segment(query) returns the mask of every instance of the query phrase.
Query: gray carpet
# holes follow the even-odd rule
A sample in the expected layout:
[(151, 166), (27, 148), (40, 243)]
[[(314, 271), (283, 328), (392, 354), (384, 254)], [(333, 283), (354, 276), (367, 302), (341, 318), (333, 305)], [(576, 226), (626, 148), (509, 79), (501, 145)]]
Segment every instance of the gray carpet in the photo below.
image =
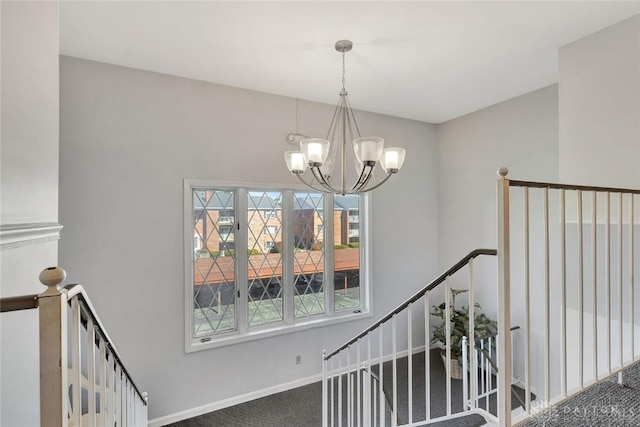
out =
[[(265, 427), (278, 426), (305, 427), (322, 425), (322, 387), (320, 382), (279, 393), (172, 424), (171, 427), (200, 427), (209, 426), (232, 427)], [(430, 355), (431, 392), (430, 401), (432, 418), (446, 414), (446, 405), (445, 392), (446, 388), (444, 367), (436, 349)], [(424, 379), (424, 352), (413, 355), (413, 410), (414, 422), (425, 418), (424, 382), (419, 380)], [(408, 390), (406, 375), (407, 357), (398, 359), (398, 414), (400, 423), (406, 423), (408, 416), (407, 394)], [(476, 414), (466, 417), (431, 425), (438, 427), (477, 427), (485, 424), (485, 420)], [(452, 380), (452, 412), (461, 412), (462, 380)], [(386, 390), (392, 390), (392, 363), (387, 361), (384, 365), (384, 385)], [(390, 425), (391, 412), (386, 408), (386, 425)], [(378, 372), (378, 365), (371, 366), (372, 372)], [(343, 413), (343, 425), (346, 425), (346, 414)], [(495, 408), (495, 398), (489, 405)], [(342, 387), (346, 387), (345, 380)]]
[(562, 404), (537, 414), (527, 422), (520, 426), (525, 427), (552, 427), (556, 426), (569, 427), (599, 426), (618, 427), (640, 427), (640, 364), (636, 364), (623, 371), (624, 386), (617, 383), (617, 375), (611, 379), (595, 385), (583, 392), (569, 399)]
[[(597, 385), (574, 397), (561, 405), (539, 413), (520, 427), (604, 427), (640, 427), (640, 363), (626, 369), (624, 376), (625, 386), (618, 385), (616, 377)], [(235, 427), (299, 427), (322, 426), (322, 388), (319, 382), (255, 400), (169, 425), (175, 427), (202, 427), (206, 426)], [(430, 358), (431, 392), (430, 401), (432, 417), (444, 415), (446, 411), (444, 366), (434, 350)], [(423, 385), (418, 379), (424, 378), (424, 353), (413, 355), (414, 387), (413, 395), (414, 401), (413, 412), (414, 422), (425, 418), (425, 403)], [(408, 390), (406, 378), (401, 373), (406, 372), (407, 358), (398, 359), (398, 414), (400, 423), (406, 423), (408, 416), (407, 394)], [(486, 423), (478, 414), (465, 417), (431, 425), (437, 427), (479, 427)], [(461, 411), (462, 381), (452, 379), (452, 392), (455, 397), (452, 401), (452, 412)], [(384, 365), (384, 385), (387, 390), (391, 390), (391, 363), (387, 361)], [(495, 399), (491, 399), (489, 406), (490, 412), (495, 413)], [(390, 425), (390, 411), (386, 409), (386, 425)], [(374, 364), (371, 371), (378, 372), (378, 367)], [(343, 425), (346, 425), (346, 414), (343, 414)]]
[(274, 427), (297, 426), (322, 426), (322, 420), (322, 386), (320, 381), (312, 384), (272, 395), (196, 417), (171, 424), (172, 427), (207, 427), (211, 426), (230, 427)]
[[(446, 393), (446, 371), (439, 354), (439, 350), (432, 350), (430, 354), (430, 396), (429, 400), (431, 419), (446, 415), (447, 410)], [(426, 408), (424, 382), (425, 373), (424, 352), (413, 355), (412, 359), (413, 381), (413, 404), (412, 413), (414, 422), (426, 419)], [(398, 359), (397, 366), (398, 384), (397, 388), (398, 400), (397, 414), (398, 418), (398, 424), (406, 424), (408, 420), (408, 392), (407, 369), (408, 357)], [(484, 425), (485, 421), (481, 416), (472, 415), (466, 417), (433, 425), (442, 426), (450, 426), (472, 427)], [(451, 408), (452, 413), (462, 412), (462, 381), (451, 379), (451, 391), (452, 395)], [(392, 377), (392, 362), (385, 362), (383, 377), (385, 390), (391, 391), (393, 386)], [(375, 364), (371, 370), (377, 373), (379, 367)]]

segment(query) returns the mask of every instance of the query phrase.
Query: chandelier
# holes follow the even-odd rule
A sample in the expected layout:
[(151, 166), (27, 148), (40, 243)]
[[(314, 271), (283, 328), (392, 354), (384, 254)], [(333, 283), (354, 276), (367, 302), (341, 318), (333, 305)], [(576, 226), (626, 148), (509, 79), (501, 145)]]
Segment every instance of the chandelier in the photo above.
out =
[[(285, 161), (290, 172), (297, 177), (306, 185), (316, 191), (343, 195), (367, 192), (379, 187), (401, 168), (405, 157), (405, 149), (394, 147), (384, 148), (384, 139), (376, 136), (361, 137), (345, 86), (345, 54), (351, 50), (353, 45), (350, 40), (341, 40), (335, 43), (335, 49), (342, 54), (342, 88), (339, 94), (339, 99), (330, 124), (326, 139), (316, 138), (305, 138), (300, 141), (300, 151), (285, 151)], [(347, 144), (350, 140), (353, 153), (353, 159), (357, 174), (357, 180), (349, 187), (346, 182)], [(372, 182), (375, 165), (379, 164), (386, 175), (378, 182)], [(340, 148), (339, 180), (337, 180), (334, 172), (338, 145)], [(308, 167), (313, 178), (307, 180), (302, 176)], [(289, 142), (294, 139), (290, 133)]]

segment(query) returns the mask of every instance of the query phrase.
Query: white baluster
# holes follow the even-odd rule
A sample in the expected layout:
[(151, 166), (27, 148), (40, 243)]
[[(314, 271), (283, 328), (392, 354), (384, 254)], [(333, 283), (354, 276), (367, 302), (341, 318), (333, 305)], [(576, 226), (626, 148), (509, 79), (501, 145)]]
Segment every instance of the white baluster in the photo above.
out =
[(96, 335), (93, 320), (89, 318), (87, 320), (87, 349), (88, 385), (88, 427), (94, 427), (96, 424), (96, 377), (95, 372), (96, 368), (95, 363), (96, 356), (95, 347), (95, 343)]
[(82, 403), (81, 396), (82, 384), (81, 361), (81, 347), (80, 338), (81, 318), (79, 301), (77, 297), (73, 297), (71, 301), (71, 377), (70, 381), (72, 389), (71, 402), (72, 415), (71, 419), (74, 426), (81, 426), (82, 418)]
[(408, 354), (407, 367), (408, 389), (408, 423), (411, 424), (413, 423), (413, 386), (412, 382), (413, 378), (412, 351), (412, 308), (413, 304), (411, 303), (406, 307), (407, 317), (407, 338)]

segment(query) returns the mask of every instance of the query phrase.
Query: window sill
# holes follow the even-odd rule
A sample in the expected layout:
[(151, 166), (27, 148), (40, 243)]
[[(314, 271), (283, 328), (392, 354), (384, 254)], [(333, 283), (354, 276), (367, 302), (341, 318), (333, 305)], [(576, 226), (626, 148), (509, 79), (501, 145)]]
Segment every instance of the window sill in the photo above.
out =
[(231, 333), (218, 336), (210, 336), (211, 341), (201, 342), (201, 339), (194, 339), (186, 345), (185, 352), (187, 353), (233, 345), (268, 338), (299, 332), (315, 328), (328, 326), (372, 317), (372, 313), (365, 311), (361, 312), (346, 312), (337, 314), (330, 318), (324, 317), (311, 319), (290, 325), (279, 324), (274, 326), (253, 330), (243, 334), (235, 333)]

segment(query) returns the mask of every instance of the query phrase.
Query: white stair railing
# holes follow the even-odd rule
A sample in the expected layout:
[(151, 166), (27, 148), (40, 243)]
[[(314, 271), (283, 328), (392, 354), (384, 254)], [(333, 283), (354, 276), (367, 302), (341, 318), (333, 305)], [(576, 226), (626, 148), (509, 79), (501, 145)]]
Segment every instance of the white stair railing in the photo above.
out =
[[(635, 273), (640, 267), (640, 211), (637, 207), (640, 200), (640, 190), (508, 180), (506, 168), (500, 168), (497, 186), (498, 216), (498, 254), (499, 334), (504, 334), (513, 323), (523, 325), (524, 338), (521, 345), (513, 346), (511, 340), (499, 340), (499, 371), (511, 372), (512, 359), (514, 372), (525, 381), (525, 407), (523, 413), (512, 419), (509, 386), (505, 377), (500, 378), (498, 385), (498, 415), (501, 426), (511, 426), (532, 417), (538, 409), (556, 405), (588, 387), (616, 374), (622, 383), (622, 370), (640, 359), (640, 350), (636, 344), (640, 338), (635, 311), (638, 301), (635, 285)], [(535, 406), (531, 400), (533, 391), (537, 396)]]
[[(477, 413), (492, 421), (497, 420), (492, 414), (480, 407), (470, 410), (464, 403), (464, 396), (453, 394), (451, 373), (453, 365), (460, 362), (452, 358), (451, 349), (452, 316), (451, 285), (454, 275), (463, 269), (467, 271), (466, 286), (468, 293), (469, 321), (468, 330), (475, 330), (473, 314), (475, 310), (473, 260), (482, 255), (495, 256), (497, 251), (489, 249), (479, 249), (472, 252), (398, 307), (358, 335), (331, 353), (323, 353), (323, 426), (414, 426)], [(431, 407), (430, 343), (432, 339), (431, 313), (435, 289), (443, 291), (446, 299), (443, 316), (446, 330), (447, 344), (444, 356), (446, 374), (446, 413), (435, 413)]]
[[(462, 377), (463, 384), (463, 399), (468, 410), (475, 410), (480, 408), (490, 412), (491, 402), (496, 402), (498, 389), (497, 379), (498, 373), (498, 362), (497, 345), (499, 336), (495, 335), (482, 338), (476, 342), (474, 348), (470, 350), (471, 346), (467, 337), (463, 337), (462, 354), (462, 371), (470, 374)], [(511, 377), (511, 396), (517, 398), (520, 406), (524, 406), (524, 399), (517, 394), (523, 392), (516, 384), (518, 379)], [(512, 327), (510, 333), (512, 342), (516, 332), (520, 331), (520, 327)], [(475, 378), (471, 373), (476, 372)]]
[[(509, 427), (531, 418), (540, 409), (558, 404), (588, 387), (615, 375), (622, 384), (622, 370), (640, 360), (640, 328), (634, 312), (640, 298), (635, 291), (635, 273), (640, 267), (640, 190), (508, 180), (506, 168), (500, 168), (497, 186), (498, 249), (474, 251), (396, 309), (332, 353), (323, 355), (323, 426), (416, 426), (476, 413), (501, 426)], [(498, 328), (495, 346), (496, 366), (491, 365), (493, 344), (479, 343), (471, 338), (465, 346), (463, 377), (467, 375), (463, 390), (461, 411), (452, 410), (451, 349), (451, 277), (462, 268), (469, 268), (469, 307), (474, 307), (473, 259), (480, 255), (497, 255)], [(442, 283), (445, 294), (445, 329), (446, 409), (444, 414), (433, 414), (430, 405), (429, 343), (431, 339), (430, 308), (432, 291)], [(415, 400), (413, 382), (417, 371), (412, 356), (424, 351), (424, 403)], [(512, 415), (512, 380), (518, 378), (523, 388), (520, 414)], [(497, 393), (497, 414), (488, 413), (489, 397)], [(513, 324), (522, 326), (521, 339), (514, 343), (511, 332)], [(425, 416), (416, 420), (413, 414), (415, 406), (422, 406)], [(404, 392), (398, 394), (399, 378), (407, 379)], [(468, 331), (474, 331), (474, 315), (470, 313)], [(384, 370), (385, 361), (391, 368)]]
[(67, 275), (60, 267), (50, 267), (41, 272), (40, 281), (49, 288), (42, 294), (1, 299), (2, 312), (37, 308), (39, 313), (40, 359), (40, 427), (113, 426), (147, 426), (147, 402), (146, 393), (141, 393), (133, 382), (120, 357), (83, 288), (78, 285), (59, 286)]

